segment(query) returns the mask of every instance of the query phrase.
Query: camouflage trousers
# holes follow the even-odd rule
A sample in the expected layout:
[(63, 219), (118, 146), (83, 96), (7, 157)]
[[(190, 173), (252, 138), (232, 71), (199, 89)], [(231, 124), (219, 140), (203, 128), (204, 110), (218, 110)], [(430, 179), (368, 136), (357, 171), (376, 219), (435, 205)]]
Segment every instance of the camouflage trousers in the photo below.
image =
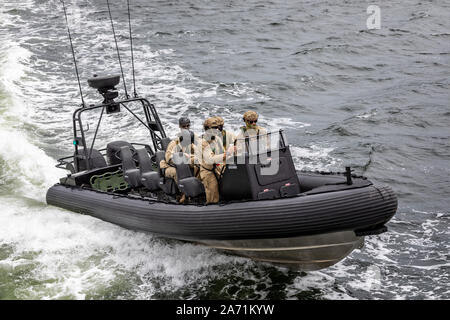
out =
[[(170, 166), (169, 167), (165, 169), (165, 177), (174, 179), (176, 183), (178, 182), (177, 179), (176, 168), (171, 166)], [(197, 177), (199, 169), (196, 167), (194, 167), (194, 176)]]
[(208, 170), (202, 167), (200, 169), (200, 173), (199, 177), (205, 188), (206, 200), (207, 203), (215, 203), (219, 202), (219, 187), (217, 179), (213, 171)]
[(174, 167), (169, 167), (165, 169), (165, 177), (174, 179), (176, 183), (177, 181), (176, 168)]

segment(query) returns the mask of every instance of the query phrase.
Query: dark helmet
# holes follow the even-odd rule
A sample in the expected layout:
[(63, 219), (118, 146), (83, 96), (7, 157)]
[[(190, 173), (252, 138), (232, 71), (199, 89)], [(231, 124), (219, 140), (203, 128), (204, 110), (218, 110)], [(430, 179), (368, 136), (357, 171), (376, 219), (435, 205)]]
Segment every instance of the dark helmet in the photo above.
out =
[(190, 124), (190, 119), (186, 117), (182, 117), (180, 118), (179, 119), (179, 126), (191, 125)]

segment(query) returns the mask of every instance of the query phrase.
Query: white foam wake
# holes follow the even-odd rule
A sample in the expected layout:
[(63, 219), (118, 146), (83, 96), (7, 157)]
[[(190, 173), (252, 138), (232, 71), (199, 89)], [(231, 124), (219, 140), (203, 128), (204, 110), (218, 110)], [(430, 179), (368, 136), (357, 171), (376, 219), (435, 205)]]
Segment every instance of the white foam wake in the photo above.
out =
[(2, 46), (2, 55), (0, 59), (0, 88), (2, 93), (0, 97), (1, 114), (0, 119), (0, 181), (2, 193), (12, 193), (42, 201), (46, 198), (44, 190), (57, 181), (58, 174), (55, 166), (55, 161), (49, 157), (40, 149), (31, 143), (25, 133), (19, 129), (24, 123), (27, 109), (20, 85), (28, 70), (27, 63), (31, 56), (30, 52), (11, 41), (3, 41)]
[(45, 200), (45, 191), (53, 184), (58, 181), (58, 177), (62, 175), (60, 171), (54, 167), (56, 162), (45, 154), (44, 151), (33, 145), (28, 141), (24, 135), (16, 131), (6, 131), (0, 128), (0, 183), (4, 192), (23, 196), (44, 202)]
[[(165, 241), (144, 233), (127, 230), (88, 216), (80, 215), (13, 197), (5, 197), (0, 204), (0, 243), (7, 243), (14, 248), (13, 253), (0, 263), (0, 268), (18, 268), (31, 264), (32, 271), (28, 276), (35, 281), (19, 289), (19, 298), (44, 298), (55, 299), (64, 297), (83, 299), (96, 294), (102, 288), (108, 287), (116, 282), (123, 281), (129, 285), (136, 286), (135, 291), (136, 298), (150, 298), (157, 292), (153, 279), (164, 279), (162, 290), (175, 289), (196, 281), (207, 276), (209, 267), (242, 261), (243, 259), (220, 255), (210, 248), (174, 241)], [(45, 287), (38, 284), (45, 283)]]

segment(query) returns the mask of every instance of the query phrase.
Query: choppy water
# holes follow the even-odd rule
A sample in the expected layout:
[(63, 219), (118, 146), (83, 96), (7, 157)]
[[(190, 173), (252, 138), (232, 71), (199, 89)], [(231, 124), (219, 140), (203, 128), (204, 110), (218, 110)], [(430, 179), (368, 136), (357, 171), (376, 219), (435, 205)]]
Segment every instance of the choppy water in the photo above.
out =
[[(390, 185), (399, 196), (399, 211), (389, 224), (389, 233), (366, 238), (366, 245), (335, 266), (321, 271), (300, 273), (221, 254), (212, 249), (156, 238), (147, 234), (127, 230), (92, 218), (45, 205), (45, 192), (64, 172), (54, 168), (57, 158), (71, 152), (71, 114), (79, 100), (60, 0), (2, 0), (0, 7), (0, 299), (160, 299), (173, 298), (372, 299), (421, 299), (450, 298), (449, 274), (450, 114), (450, 5), (444, 1), (381, 1), (381, 30), (366, 30), (367, 1), (201, 1), (154, 1), (132, 0), (138, 92), (154, 102), (164, 123), (171, 129), (176, 129), (176, 119), (181, 115), (189, 115), (198, 131), (205, 116), (219, 114), (225, 117), (227, 128), (238, 129), (243, 112), (252, 105), (261, 113), (261, 124), (272, 129), (285, 127), (298, 169), (340, 171), (347, 164), (377, 183)], [(66, 0), (84, 89), (88, 102), (99, 102), (96, 93), (84, 84), (93, 73), (119, 72), (104, 0)], [(111, 0), (125, 70), (130, 70), (127, 31), (126, 0)], [(110, 125), (110, 134), (114, 135), (119, 126), (129, 126), (128, 135), (140, 136), (131, 123), (124, 120), (118, 125)]]

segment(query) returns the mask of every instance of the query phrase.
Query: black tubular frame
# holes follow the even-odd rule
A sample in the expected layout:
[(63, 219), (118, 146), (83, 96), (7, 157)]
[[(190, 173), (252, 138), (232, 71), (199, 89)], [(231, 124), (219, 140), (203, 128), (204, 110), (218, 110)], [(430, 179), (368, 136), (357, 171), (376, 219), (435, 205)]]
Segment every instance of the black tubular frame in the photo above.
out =
[[(90, 159), (97, 135), (105, 109), (112, 105), (117, 104), (121, 106), (130, 113), (143, 125), (149, 130), (154, 149), (153, 151), (150, 146), (144, 144), (132, 143), (132, 144), (145, 146), (148, 152), (153, 155), (156, 151), (163, 150), (162, 139), (167, 137), (156, 109), (147, 99), (137, 97), (135, 98), (129, 98), (115, 102), (93, 105), (76, 109), (73, 114), (73, 129), (74, 139), (75, 155), (59, 159), (58, 168), (73, 162), (66, 161), (67, 159), (74, 158), (78, 153), (78, 149), (80, 145), (83, 147), (83, 151), (86, 162), (87, 171), (91, 169)], [(85, 130), (83, 127), (81, 116), (84, 112), (90, 111), (101, 108), (102, 108), (93, 139), (89, 148), (88, 147), (86, 141)], [(145, 117), (144, 121), (134, 112), (130, 108), (131, 102), (140, 102), (144, 112)]]

